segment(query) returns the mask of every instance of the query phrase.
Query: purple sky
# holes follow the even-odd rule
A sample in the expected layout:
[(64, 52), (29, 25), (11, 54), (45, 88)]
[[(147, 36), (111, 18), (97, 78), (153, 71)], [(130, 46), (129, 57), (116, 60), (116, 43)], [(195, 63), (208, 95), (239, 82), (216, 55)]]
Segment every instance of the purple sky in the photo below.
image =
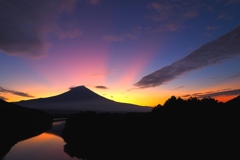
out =
[(240, 0), (181, 0), (174, 0), (170, 1), (162, 0), (76, 0), (0, 0), (0, 21), (2, 21), (0, 28), (0, 98), (9, 101), (13, 101), (52, 96), (67, 91), (69, 87), (84, 85), (95, 92), (112, 100), (150, 106), (164, 103), (166, 99), (173, 95), (184, 97), (196, 95), (200, 97), (210, 95), (220, 100), (225, 101), (240, 94), (240, 39), (240, 28), (236, 29), (240, 24)]

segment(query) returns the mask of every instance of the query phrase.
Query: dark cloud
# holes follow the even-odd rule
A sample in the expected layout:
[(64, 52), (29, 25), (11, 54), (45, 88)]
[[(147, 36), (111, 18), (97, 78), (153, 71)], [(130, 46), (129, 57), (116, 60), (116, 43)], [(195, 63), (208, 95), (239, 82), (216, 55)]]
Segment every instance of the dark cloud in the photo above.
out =
[(180, 97), (186, 98), (184, 97), (190, 97), (192, 95), (189, 94), (187, 94)]
[(210, 97), (225, 96), (229, 96), (240, 95), (240, 89), (221, 89), (223, 90), (213, 91), (203, 93), (199, 93), (189, 94), (181, 96), (182, 97), (195, 97), (199, 98)]
[(222, 62), (222, 61), (236, 56), (240, 56), (240, 26), (236, 27), (236, 28), (224, 35), (204, 45), (198, 49), (190, 53), (190, 54), (183, 58), (175, 62), (170, 65), (160, 69), (148, 75), (143, 77), (141, 80), (134, 84), (134, 85), (139, 87), (142, 88), (153, 87), (158, 86), (177, 78), (179, 76), (187, 72), (201, 68), (207, 66)]
[(184, 88), (184, 86), (181, 86), (177, 87), (172, 89), (172, 90), (176, 90)]
[(0, 51), (10, 55), (19, 56), (23, 56), (27, 57), (36, 58), (44, 56), (47, 52), (50, 45), (47, 41), (47, 33), (56, 30), (61, 31), (57, 24), (58, 17), (60, 13), (65, 12), (69, 12), (73, 10), (73, 6), (76, 2), (76, 0), (23, 0), (19, 1), (15, 0), (0, 0), (0, 23), (1, 21), (0, 30)]
[(0, 92), (5, 93), (9, 93), (20, 96), (25, 97), (35, 97), (33, 96), (32, 96), (27, 93), (17, 91), (13, 90), (10, 90), (0, 87)]
[(95, 88), (102, 89), (108, 89), (108, 87), (104, 86), (95, 86)]
[(187, 95), (179, 96), (184, 98), (195, 97), (199, 98), (210, 97), (225, 96), (235, 96), (240, 95), (240, 89), (232, 89), (226, 88), (228, 89), (223, 89), (215, 91), (211, 91), (203, 93), (185, 94)]
[(204, 94), (200, 95), (199, 98), (208, 97), (224, 96), (229, 96), (240, 95), (240, 89), (235, 89), (233, 90), (228, 90), (224, 91), (212, 92), (213, 93)]

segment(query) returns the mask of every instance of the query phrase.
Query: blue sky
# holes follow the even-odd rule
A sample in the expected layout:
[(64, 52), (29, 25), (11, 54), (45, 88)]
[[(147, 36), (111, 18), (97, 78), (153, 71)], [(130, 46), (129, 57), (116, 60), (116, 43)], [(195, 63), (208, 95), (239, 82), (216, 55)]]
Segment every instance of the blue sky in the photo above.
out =
[[(169, 1), (161, 0), (144, 0), (140, 1), (130, 0), (44, 0), (0, 0), (0, 20), (2, 24), (0, 28), (0, 98), (9, 101), (16, 101), (51, 96), (65, 92), (71, 87), (82, 85), (105, 97), (116, 101), (152, 106), (164, 103), (166, 99), (173, 95), (182, 97), (197, 96), (201, 98), (206, 95), (211, 96), (221, 101), (226, 101), (240, 94), (240, 70), (239, 29), (226, 38), (221, 38), (221, 43), (216, 40), (220, 37), (227, 34), (239, 26), (240, 22), (240, 0), (184, 0), (180, 1), (176, 0)], [(230, 50), (234, 48), (234, 53)]]

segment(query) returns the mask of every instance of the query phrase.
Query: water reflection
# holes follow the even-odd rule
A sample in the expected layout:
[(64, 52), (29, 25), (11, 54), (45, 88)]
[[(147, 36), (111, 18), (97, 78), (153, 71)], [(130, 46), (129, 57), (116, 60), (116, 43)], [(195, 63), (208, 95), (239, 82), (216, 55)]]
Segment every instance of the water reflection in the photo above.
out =
[(38, 124), (40, 125), (28, 126), (10, 126), (2, 128), (1, 132), (0, 133), (0, 159), (4, 159), (3, 158), (12, 148), (15, 145), (19, 142), (29, 138), (40, 134), (47, 130), (51, 127), (51, 124)]
[(61, 132), (64, 127), (65, 123), (65, 121), (57, 121), (52, 124), (52, 128), (48, 131), (19, 142), (12, 147), (11, 149), (3, 159), (6, 160), (24, 160), (28, 159), (41, 160), (66, 160), (70, 159), (72, 160), (76, 159), (67, 155), (64, 151), (64, 147), (65, 143), (63, 139), (61, 137)]
[(76, 159), (70, 157), (63, 151), (63, 147), (65, 143), (62, 138), (53, 134), (44, 132), (40, 135), (26, 140), (19, 143), (12, 148), (5, 158), (5, 160), (24, 160), (28, 159), (41, 160), (65, 160), (72, 159), (70, 160)]

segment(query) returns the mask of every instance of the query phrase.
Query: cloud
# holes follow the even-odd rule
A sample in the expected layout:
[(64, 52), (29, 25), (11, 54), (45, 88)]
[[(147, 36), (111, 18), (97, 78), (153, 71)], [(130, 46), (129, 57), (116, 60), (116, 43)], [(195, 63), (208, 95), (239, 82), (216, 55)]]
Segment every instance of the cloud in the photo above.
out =
[(235, 74), (229, 77), (231, 79), (237, 78), (240, 77), (240, 73), (236, 73), (238, 74)]
[(66, 23), (62, 24), (64, 25), (58, 26), (57, 27), (55, 31), (55, 33), (58, 37), (59, 38), (61, 39), (70, 38), (70, 39), (82, 36), (83, 34), (83, 33), (78, 26), (79, 26), (78, 22), (70, 22)]
[(147, 28), (147, 31), (152, 32), (163, 32), (167, 31), (170, 32), (174, 32), (182, 29), (185, 28), (184, 22), (198, 16), (201, 8), (205, 5), (204, 4), (200, 4), (196, 1), (180, 1), (164, 1), (160, 2), (153, 2), (148, 5), (150, 12), (149, 14), (145, 16), (145, 18), (150, 20), (155, 23), (158, 24)]
[(150, 14), (145, 17), (156, 22), (159, 22), (177, 20), (181, 19), (182, 20), (187, 19), (191, 19), (197, 16), (198, 16), (200, 9), (200, 8), (204, 6), (204, 4), (199, 2), (195, 0), (191, 1), (167, 1), (157, 2), (153, 2), (148, 5), (148, 7), (151, 12)]
[(59, 18), (57, 17), (62, 13), (70, 13), (74, 10), (77, 0), (40, 0), (30, 0), (12, 1), (0, 0), (0, 22), (2, 22), (0, 28), (0, 51), (10, 55), (17, 56), (21, 56), (33, 58), (37, 58), (42, 57), (46, 55), (50, 46), (49, 42), (47, 40), (47, 33), (54, 32)]
[(13, 90), (10, 90), (0, 87), (0, 92), (5, 93), (10, 93), (14, 95), (25, 97), (31, 97), (31, 98), (35, 96), (30, 95), (27, 93), (22, 92)]
[(108, 87), (104, 86), (95, 86), (95, 88), (102, 89), (108, 89)]
[(151, 33), (158, 32), (174, 32), (182, 29), (185, 28), (183, 25), (176, 23), (163, 23), (157, 26), (152, 27), (151, 25), (151, 27), (147, 27), (146, 30), (146, 31)]
[(224, 35), (204, 45), (198, 49), (190, 53), (190, 54), (183, 58), (175, 62), (170, 65), (160, 69), (148, 75), (144, 76), (141, 80), (134, 84), (134, 85), (139, 87), (142, 88), (153, 87), (158, 86), (175, 79), (179, 76), (187, 72), (188, 72), (221, 62), (225, 60), (233, 57), (240, 56), (240, 26), (236, 27), (236, 28)]
[(184, 88), (184, 86), (181, 86), (177, 87), (172, 89), (172, 90), (176, 90)]
[(124, 40), (122, 37), (120, 37), (113, 35), (106, 35), (108, 36), (103, 36), (103, 40), (107, 42), (120, 42)]
[(205, 94), (203, 94), (199, 97), (201, 98), (205, 97), (209, 97), (224, 96), (230, 96), (234, 95), (232, 96), (236, 95), (240, 95), (240, 89), (235, 89), (233, 90), (221, 91)]
[(240, 89), (223, 89), (221, 90), (208, 92), (202, 93), (196, 93), (191, 95), (189, 94), (181, 96), (182, 97), (195, 97), (199, 98), (210, 97), (225, 96), (233, 96), (240, 95)]
[(180, 96), (184, 98), (192, 96), (189, 94), (185, 94), (187, 95)]
[(113, 35), (107, 35), (102, 37), (103, 40), (107, 42), (121, 42), (127, 40), (137, 40), (138, 38), (136, 34), (131, 33), (127, 33), (119, 36)]

